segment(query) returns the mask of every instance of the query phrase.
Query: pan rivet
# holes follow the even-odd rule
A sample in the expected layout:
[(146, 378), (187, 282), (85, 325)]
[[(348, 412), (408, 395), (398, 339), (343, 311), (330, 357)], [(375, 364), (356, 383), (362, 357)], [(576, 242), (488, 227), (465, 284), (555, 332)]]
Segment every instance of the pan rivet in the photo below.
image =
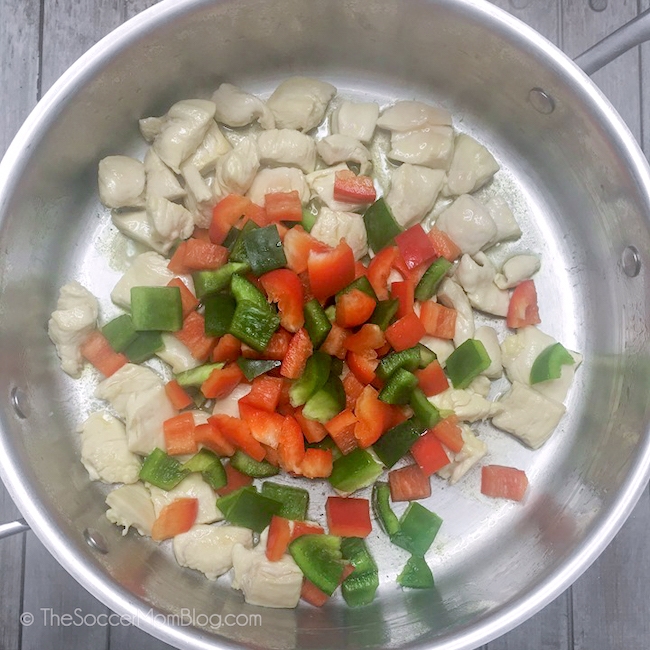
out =
[(551, 114), (555, 108), (555, 103), (552, 97), (540, 88), (534, 88), (529, 91), (528, 99), (534, 109), (543, 114)]
[(10, 397), (11, 403), (17, 416), (22, 419), (26, 419), (30, 415), (30, 410), (26, 393), (21, 389), (15, 386), (11, 389)]
[(638, 250), (633, 246), (627, 246), (624, 250), (621, 257), (621, 261), (623, 272), (629, 277), (635, 277), (639, 274), (641, 267), (641, 262)]
[(598, 12), (602, 11), (606, 9), (608, 5), (608, 0), (589, 0), (589, 5), (591, 9)]
[(99, 532), (89, 529), (85, 529), (83, 533), (84, 538), (87, 544), (91, 547), (103, 554), (109, 553), (106, 542), (103, 536)]

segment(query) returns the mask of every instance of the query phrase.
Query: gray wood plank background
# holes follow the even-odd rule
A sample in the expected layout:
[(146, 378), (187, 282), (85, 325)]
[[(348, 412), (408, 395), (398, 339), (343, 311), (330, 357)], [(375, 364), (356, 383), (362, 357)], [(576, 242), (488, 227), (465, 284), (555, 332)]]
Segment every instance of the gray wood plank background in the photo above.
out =
[[(648, 650), (650, 646), (650, 544), (647, 539), (650, 528), (650, 493), (647, 489), (629, 521), (603, 555), (573, 586), (534, 617), (505, 636), (488, 644), (483, 650)], [(3, 90), (3, 109), (0, 113), (0, 156), (37, 100), (79, 55), (119, 24), (157, 1), (147, 0), (0, 0), (0, 86)], [(32, 533), (0, 541), (0, 650), (31, 650), (72, 648), (162, 650), (170, 647), (132, 627), (68, 627), (45, 625), (42, 609), (71, 614), (77, 607), (86, 614), (99, 614), (108, 611), (63, 571)], [(650, 6), (650, 0), (491, 0), (496, 4), (529, 24), (573, 57)], [(642, 82), (650, 66), (650, 43), (633, 50), (594, 75), (594, 79), (621, 114), (646, 152), (650, 152), (650, 82)], [(0, 484), (0, 522), (13, 520), (19, 513)], [(33, 625), (21, 626), (19, 618), (21, 612), (39, 613)]]

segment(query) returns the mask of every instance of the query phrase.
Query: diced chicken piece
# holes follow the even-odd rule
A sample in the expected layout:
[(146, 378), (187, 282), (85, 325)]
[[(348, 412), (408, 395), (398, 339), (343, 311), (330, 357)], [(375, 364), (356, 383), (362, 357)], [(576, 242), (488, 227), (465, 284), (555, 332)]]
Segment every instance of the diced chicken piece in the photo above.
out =
[(274, 168), (265, 168), (258, 171), (248, 191), (247, 195), (252, 201), (258, 205), (264, 206), (265, 200), (265, 195), (269, 193), (298, 191), (303, 205), (309, 202), (311, 194), (306, 178), (302, 171), (296, 168), (288, 167), (278, 167)]
[(447, 176), (447, 180), (442, 192), (447, 196), (456, 196), (473, 193), (485, 185), (500, 168), (493, 156), (483, 145), (467, 134), (459, 134), (455, 141), (454, 153)]
[(132, 287), (139, 286), (166, 286), (174, 278), (174, 274), (167, 268), (168, 260), (158, 253), (151, 251), (136, 256), (131, 265), (116, 284), (111, 293), (111, 298), (114, 303), (128, 310), (131, 302), (130, 292)]
[(351, 212), (334, 211), (326, 207), (322, 207), (310, 234), (317, 239), (333, 247), (337, 246), (341, 239), (345, 239), (352, 249), (357, 260), (361, 259), (368, 251), (366, 230), (362, 216)]
[(366, 206), (358, 204), (335, 200), (334, 193), (335, 176), (337, 171), (349, 171), (348, 166), (344, 163), (335, 166), (313, 172), (307, 175), (306, 179), (313, 194), (319, 198), (326, 206), (332, 210), (344, 212), (356, 212), (365, 209)]
[(77, 281), (72, 281), (60, 288), (56, 309), (52, 314), (48, 322), (48, 334), (55, 347), (63, 370), (72, 377), (79, 377), (83, 365), (83, 360), (80, 350), (80, 346), (88, 336), (96, 327), (98, 312), (98, 304), (96, 298)]
[(312, 138), (296, 130), (295, 129), (272, 129), (259, 134), (257, 142), (260, 164), (273, 165), (278, 164), (298, 167), (306, 173), (313, 172), (316, 164), (316, 143)]
[(179, 565), (200, 571), (210, 580), (214, 580), (232, 568), (232, 552), (235, 544), (239, 544), (247, 549), (251, 549), (253, 545), (253, 537), (251, 529), (227, 525), (215, 526), (211, 525), (199, 524), (194, 526), (187, 532), (173, 537), (173, 548), (176, 559)]
[(121, 419), (126, 419), (127, 403), (130, 396), (135, 393), (163, 386), (163, 381), (155, 372), (148, 368), (131, 363), (127, 363), (110, 376), (99, 383), (95, 390), (94, 396), (99, 399), (107, 400)]
[(194, 498), (198, 500), (198, 513), (194, 524), (209, 524), (223, 519), (223, 515), (216, 505), (216, 495), (213, 489), (202, 478), (199, 473), (192, 473), (181, 481), (176, 487), (168, 491), (153, 486), (149, 486), (156, 516), (158, 516), (163, 508), (175, 500), (183, 498)]
[[(195, 427), (207, 423), (210, 416), (206, 411), (199, 409), (194, 409), (189, 411), (193, 416)], [(234, 390), (231, 394), (232, 395), (234, 394)]]
[(186, 164), (192, 165), (202, 174), (214, 169), (219, 158), (229, 152), (233, 148), (222, 132), (217, 123), (213, 119), (210, 124), (202, 142), (192, 156), (187, 159)]
[(427, 335), (421, 339), (421, 343), (436, 353), (438, 361), (443, 368), (446, 366), (446, 361), (454, 350), (454, 346), (452, 342), (448, 340), (430, 336)]
[(405, 132), (393, 132), (391, 139), (391, 148), (388, 154), (389, 158), (396, 161), (422, 165), (430, 168), (447, 170), (450, 166), (454, 150), (454, 133), (452, 127), (440, 126), (431, 126), (423, 129)]
[(211, 188), (197, 168), (187, 162), (181, 165), (181, 173), (185, 181), (186, 187), (188, 190), (188, 194), (192, 196), (194, 203), (198, 205), (207, 203), (212, 200), (212, 192)]
[(503, 411), (491, 419), (493, 425), (517, 437), (533, 449), (537, 449), (550, 437), (566, 410), (563, 404), (547, 397), (516, 380), (510, 390), (498, 401), (503, 407)]
[(486, 207), (470, 195), (462, 195), (440, 214), (435, 224), (437, 228), (448, 234), (461, 251), (470, 255), (476, 254), (493, 240), (497, 232), (497, 227)]
[(129, 485), (124, 485), (110, 492), (105, 499), (109, 508), (106, 513), (106, 517), (114, 524), (124, 527), (123, 535), (127, 534), (128, 530), (132, 526), (142, 535), (150, 536), (155, 517), (154, 508), (149, 492), (141, 482)]
[(166, 451), (165, 437), (163, 431), (163, 422), (178, 413), (171, 403), (162, 386), (157, 386), (131, 393), (127, 398), (125, 411), (126, 431), (129, 450), (140, 455), (148, 455), (157, 447)]
[(152, 143), (156, 137), (163, 129), (166, 123), (166, 116), (156, 117), (143, 118), (139, 120), (139, 126), (141, 134), (148, 143)]
[(182, 188), (175, 175), (162, 161), (156, 152), (151, 148), (149, 148), (144, 159), (144, 166), (146, 178), (146, 191), (147, 197), (153, 196), (165, 198), (171, 201), (176, 201), (185, 197), (186, 191)]
[(451, 485), (457, 483), (479, 461), (487, 455), (487, 445), (482, 440), (478, 439), (467, 425), (461, 424), (461, 433), (464, 443), (460, 452), (455, 453), (448, 449), (445, 449), (452, 462), (437, 472), (439, 476), (448, 480)]
[(170, 333), (162, 332), (163, 348), (156, 353), (156, 355), (171, 366), (172, 371), (174, 374), (195, 368), (202, 363), (193, 357), (190, 351), (177, 337)]
[[(221, 198), (221, 193), (215, 182), (216, 172), (210, 172), (205, 176), (197, 175), (196, 170), (187, 173), (193, 181), (193, 186), (203, 200), (199, 200), (188, 183), (188, 192), (183, 202), (186, 209), (193, 215), (195, 227), (208, 229), (212, 220), (213, 209), (218, 199)], [(210, 194), (209, 198), (205, 189), (207, 188)]]
[[(530, 373), (535, 360), (544, 349), (556, 343), (554, 338), (542, 332), (535, 325), (517, 329), (517, 333), (506, 337), (501, 347), (503, 365), (510, 381), (530, 385)], [(574, 365), (563, 365), (558, 379), (538, 383), (533, 385), (533, 389), (558, 402), (563, 402), (571, 385), (577, 368), (583, 359), (579, 353), (570, 352), (575, 361)]]
[(98, 173), (99, 194), (101, 203), (110, 208), (139, 207), (144, 204), (145, 190), (145, 171), (143, 163), (133, 158), (121, 155), (106, 157), (99, 162)]
[(199, 99), (190, 99), (178, 102), (171, 107), (164, 118), (164, 125), (153, 141), (153, 148), (163, 162), (175, 172), (180, 174), (180, 166), (188, 158), (194, 154), (203, 141), (213, 119), (216, 107), (213, 102)]
[(217, 161), (214, 191), (215, 197), (218, 199), (230, 193), (245, 194), (250, 187), (260, 166), (256, 143), (252, 138), (243, 138), (232, 150), (223, 156)]
[(372, 165), (371, 161), (372, 155), (368, 149), (358, 140), (349, 136), (338, 134), (334, 134), (325, 137), (316, 144), (318, 153), (324, 162), (328, 165), (335, 165), (342, 162), (351, 162), (358, 163), (360, 167), (360, 173), (365, 176), (370, 172)]
[(213, 407), (213, 414), (222, 414), (229, 415), (233, 417), (240, 417), (238, 401), (250, 392), (251, 388), (251, 384), (243, 383), (235, 387), (231, 393), (226, 397), (216, 400)]
[(421, 221), (432, 208), (438, 196), (444, 180), (444, 171), (431, 169), (422, 166), (405, 163), (392, 171), (390, 190), (386, 197), (386, 201), (390, 207), (396, 221), (403, 227), (408, 227)]
[(126, 236), (133, 240), (141, 243), (159, 253), (165, 253), (168, 248), (165, 244), (158, 239), (158, 236), (152, 225), (146, 210), (123, 211), (113, 210), (111, 216), (113, 224)]
[(466, 295), (460, 286), (450, 278), (445, 277), (442, 282), (437, 293), (438, 301), (445, 306), (455, 309), (457, 313), (455, 332), (453, 341), (456, 347), (468, 339), (473, 338), (475, 330), (474, 316), (472, 308)]
[(345, 100), (341, 103), (332, 114), (331, 119), (331, 130), (333, 134), (339, 134), (353, 138), (362, 142), (370, 142), (373, 136), (379, 113), (379, 108), (378, 104), (373, 102), (365, 103), (358, 103)]
[(487, 398), (491, 388), (492, 384), (489, 378), (484, 375), (479, 375), (472, 380), (468, 386), (467, 390), (475, 393), (483, 397)]
[(507, 202), (501, 196), (495, 196), (486, 202), (485, 207), (495, 225), (496, 232), (486, 246), (491, 246), (501, 241), (513, 239), (518, 239), (522, 233)]
[(267, 105), (274, 115), (276, 128), (287, 128), (308, 131), (317, 126), (323, 119), (328, 104), (336, 92), (336, 88), (329, 83), (310, 78), (297, 76), (284, 80), (276, 89), (267, 101)]
[(474, 338), (482, 342), (491, 360), (490, 366), (481, 374), (490, 379), (497, 379), (502, 376), (502, 359), (501, 350), (496, 331), (491, 326), (481, 326), (475, 330)]
[(141, 464), (139, 457), (129, 451), (125, 428), (122, 422), (105, 411), (92, 413), (82, 425), (81, 434), (81, 461), (93, 481), (100, 480), (106, 483), (121, 483), (130, 484), (138, 481)]
[(190, 237), (194, 229), (194, 220), (191, 213), (181, 205), (160, 197), (150, 196), (147, 201), (147, 213), (155, 232), (155, 238), (160, 244), (165, 254), (179, 238), (183, 240)]
[(516, 286), (523, 281), (532, 277), (540, 268), (541, 264), (538, 256), (531, 254), (520, 254), (509, 258), (503, 265), (500, 273), (497, 273), (494, 280), (496, 285), (501, 289), (508, 289)]
[(279, 561), (272, 562), (267, 559), (264, 550), (263, 542), (261, 541), (255, 549), (250, 550), (239, 544), (234, 545), (232, 556), (234, 572), (232, 587), (241, 590), (247, 603), (255, 605), (277, 608), (292, 608), (296, 606), (300, 598), (303, 575), (298, 566), (290, 555), (285, 553)]
[(483, 396), (471, 390), (466, 390), (450, 388), (428, 399), (438, 409), (454, 411), (459, 420), (471, 422), (482, 420), (495, 416), (503, 410), (503, 406), (496, 402), (492, 402), (488, 400)]
[(399, 101), (384, 111), (377, 121), (377, 126), (393, 131), (405, 132), (430, 126), (452, 126), (452, 117), (450, 112), (442, 108), (431, 106), (421, 102), (408, 100), (406, 101)]
[(484, 253), (478, 252), (473, 257), (467, 254), (463, 255), (456, 269), (454, 276), (463, 288), (472, 306), (487, 313), (503, 317), (507, 315), (510, 298), (508, 292), (500, 289), (494, 283), (496, 269)]
[(263, 101), (254, 95), (245, 92), (232, 84), (222, 83), (211, 98), (216, 107), (215, 119), (229, 127), (241, 127), (258, 120), (263, 129), (273, 129), (275, 125), (275, 120), (272, 113)]

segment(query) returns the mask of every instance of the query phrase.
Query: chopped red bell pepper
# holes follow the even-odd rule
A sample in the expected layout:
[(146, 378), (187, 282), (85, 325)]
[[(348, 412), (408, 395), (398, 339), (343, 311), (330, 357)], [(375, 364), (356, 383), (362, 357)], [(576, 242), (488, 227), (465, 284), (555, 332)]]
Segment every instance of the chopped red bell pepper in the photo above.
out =
[(175, 409), (182, 410), (193, 404), (193, 400), (185, 390), (180, 386), (176, 380), (172, 380), (165, 384), (165, 391)]
[(336, 248), (328, 252), (321, 252), (311, 251), (307, 261), (307, 266), (312, 293), (321, 302), (339, 292), (355, 279), (355, 264), (354, 253), (345, 240), (341, 240)]
[(250, 220), (260, 227), (263, 227), (269, 224), (269, 220), (265, 208), (252, 202), (251, 202), (245, 210), (244, 215), (245, 218)]
[(332, 250), (329, 246), (321, 242), (305, 232), (301, 226), (297, 225), (290, 229), (284, 237), (283, 246), (288, 267), (299, 275), (307, 270), (309, 256), (312, 251), (317, 252), (324, 253)]
[(253, 478), (242, 473), (230, 465), (230, 463), (225, 463), (224, 468), (226, 473), (227, 481), (226, 485), (218, 490), (217, 493), (220, 496), (224, 496), (238, 489), (252, 484)]
[(430, 300), (421, 303), (420, 319), (425, 330), (428, 335), (444, 339), (454, 339), (457, 316), (457, 311)]
[(431, 430), (418, 438), (412, 446), (410, 450), (413, 457), (424, 473), (428, 477), (449, 464), (450, 460), (445, 451), (441, 443)]
[(302, 211), (302, 205), (299, 193), (296, 189), (288, 192), (276, 192), (265, 194), (265, 209), (268, 223), (272, 223), (281, 221), (300, 222), (303, 216)]
[(367, 272), (367, 276), (377, 296), (378, 300), (386, 300), (389, 298), (388, 285), (388, 280), (392, 269), (398, 254), (398, 248), (394, 247), (387, 247), (383, 249), (373, 257), (369, 264)]
[(358, 259), (355, 263), (355, 280), (363, 276), (367, 276), (367, 269), (365, 265), (360, 261)]
[(291, 541), (303, 535), (325, 534), (325, 530), (320, 525), (313, 522), (297, 520), (293, 522), (291, 534)]
[(520, 501), (524, 498), (528, 485), (528, 480), (524, 471), (515, 468), (495, 465), (488, 465), (482, 467), (481, 486), (481, 491), (484, 495), (497, 498), (504, 498), (516, 501)]
[(113, 374), (128, 362), (127, 358), (124, 354), (115, 352), (105, 337), (98, 329), (89, 334), (80, 347), (81, 355), (106, 377), (110, 377)]
[(531, 325), (535, 325), (541, 322), (539, 315), (537, 295), (535, 285), (533, 280), (525, 280), (516, 287), (511, 296), (508, 308), (506, 323), (510, 328), (519, 328)]
[(458, 423), (458, 417), (453, 413), (436, 424), (431, 431), (437, 439), (453, 452), (458, 453), (462, 450), (464, 443), (462, 436), (462, 431)]
[(301, 590), (301, 598), (313, 606), (317, 607), (321, 607), (328, 601), (330, 597), (306, 578), (303, 578), (303, 582)]
[(209, 236), (212, 243), (218, 244), (222, 244), (228, 233), (231, 227), (235, 225), (245, 214), (252, 202), (246, 197), (235, 194), (230, 194), (223, 198), (214, 206), (211, 223), (209, 229)]
[(354, 433), (360, 447), (366, 448), (375, 443), (385, 431), (392, 426), (393, 410), (391, 406), (378, 399), (378, 391), (371, 386), (366, 386), (357, 399), (354, 412), (358, 420)]
[(415, 287), (414, 283), (409, 277), (401, 281), (393, 282), (391, 285), (391, 296), (399, 301), (398, 309), (396, 315), (397, 319), (403, 318), (405, 316), (414, 311), (414, 297)]
[(243, 373), (240, 368), (236, 363), (232, 362), (222, 368), (217, 368), (212, 371), (208, 378), (201, 386), (201, 391), (206, 398), (211, 399), (221, 399), (228, 396), (234, 389), (238, 385), (245, 380)]
[(338, 296), (336, 300), (336, 321), (341, 327), (348, 328), (356, 327), (366, 322), (372, 314), (376, 306), (376, 301), (366, 293), (358, 289), (354, 288)]
[(262, 375), (255, 378), (252, 383), (250, 392), (238, 400), (240, 407), (244, 405), (269, 412), (273, 413), (277, 410), (284, 383), (281, 378), (273, 377), (266, 375)]
[(348, 372), (342, 380), (343, 386), (346, 396), (346, 408), (352, 409), (354, 410), (357, 400), (364, 388), (364, 386), (356, 377), (353, 372)]
[(388, 475), (391, 498), (393, 502), (417, 500), (426, 498), (431, 495), (431, 488), (430, 479), (415, 463), (396, 470), (391, 470)]
[(359, 353), (350, 351), (346, 356), (346, 362), (351, 371), (360, 382), (365, 385), (372, 383), (376, 376), (376, 369), (379, 363), (376, 351), (372, 350), (366, 350)]
[(435, 250), (436, 255), (439, 257), (443, 257), (449, 261), (452, 262), (460, 256), (462, 252), (460, 248), (456, 245), (446, 233), (434, 227), (429, 231), (428, 236)]
[(352, 203), (365, 204), (373, 203), (376, 198), (376, 192), (372, 178), (368, 176), (356, 175), (350, 170), (341, 170), (336, 172), (333, 194), (335, 200)]
[(287, 550), (288, 545), (291, 539), (291, 523), (289, 519), (275, 515), (273, 515), (270, 522), (265, 552), (266, 556), (269, 561), (279, 561)]
[(346, 351), (345, 343), (349, 335), (349, 331), (341, 327), (336, 323), (332, 323), (332, 327), (327, 337), (320, 347), (320, 350), (332, 356), (342, 359), (346, 357), (347, 349)]
[(425, 329), (415, 312), (412, 312), (399, 319), (389, 326), (385, 332), (386, 339), (391, 344), (395, 351), (402, 351), (408, 348), (415, 346), (426, 333)]
[(266, 359), (278, 360), (282, 361), (286, 355), (293, 335), (281, 326), (273, 335), (262, 356)]
[(217, 338), (206, 336), (205, 331), (205, 321), (204, 316), (192, 310), (184, 319), (182, 329), (173, 334), (189, 349), (192, 356), (199, 361), (206, 361), (210, 354), (217, 343)]
[(196, 519), (198, 512), (198, 500), (195, 498), (181, 498), (173, 501), (164, 507), (153, 524), (151, 538), (156, 541), (161, 541), (170, 538), (188, 531), (193, 525)]
[(326, 429), (343, 455), (347, 454), (357, 447), (357, 441), (354, 435), (355, 424), (359, 421), (350, 408), (344, 410), (335, 416), (324, 425)]
[(237, 338), (230, 334), (226, 334), (219, 338), (211, 356), (213, 362), (230, 362), (238, 360), (241, 350), (241, 343)]
[(292, 379), (298, 378), (304, 370), (307, 360), (313, 352), (313, 346), (309, 335), (305, 329), (301, 327), (294, 335), (289, 346), (285, 357), (280, 368), (280, 374), (284, 377)]
[(329, 534), (344, 537), (358, 537), (363, 538), (368, 536), (372, 529), (372, 525), (370, 517), (370, 504), (368, 499), (345, 497), (329, 496), (326, 502), (326, 512)]
[(393, 262), (393, 269), (397, 271), (402, 277), (404, 279), (410, 278), (411, 273), (406, 264), (398, 249), (396, 256)]
[(251, 435), (259, 442), (276, 450), (280, 441), (282, 428), (284, 421), (284, 417), (279, 413), (255, 408), (240, 401), (239, 406), (240, 417), (249, 425), (251, 431)]
[(207, 423), (195, 426), (194, 436), (196, 443), (204, 446), (221, 456), (232, 456), (236, 450), (234, 446), (209, 420)]
[(305, 418), (302, 413), (302, 407), (295, 410), (294, 415), (295, 418), (299, 424), (306, 440), (310, 443), (317, 443), (324, 439), (328, 434), (328, 433), (324, 426), (319, 422)]
[(173, 287), (175, 286), (179, 288), (181, 295), (181, 299), (183, 318), (185, 318), (193, 311), (197, 309), (199, 305), (199, 301), (180, 278), (174, 278), (166, 285)]
[(288, 472), (300, 473), (300, 467), (305, 455), (304, 437), (300, 426), (295, 418), (291, 416), (285, 417), (281, 432), (278, 448), (281, 466)]
[(377, 350), (384, 346), (386, 342), (384, 333), (378, 325), (366, 323), (356, 333), (348, 335), (344, 342), (344, 347), (349, 350), (355, 352), (363, 352), (370, 349)]
[(190, 238), (180, 243), (170, 261), (168, 265), (169, 270), (177, 274), (184, 274), (201, 270), (215, 270), (224, 265), (228, 258), (228, 250), (223, 246), (199, 239)]
[(223, 414), (216, 414), (209, 417), (209, 420), (225, 437), (230, 442), (237, 448), (243, 451), (255, 460), (259, 462), (263, 460), (265, 456), (265, 451), (261, 444), (256, 440), (252, 436), (249, 425), (241, 419)]
[(423, 369), (416, 370), (415, 374), (418, 379), (419, 386), (427, 397), (436, 395), (448, 389), (449, 383), (445, 373), (438, 361), (435, 360)]
[(192, 454), (198, 452), (198, 445), (195, 439), (195, 423), (193, 414), (190, 412), (185, 412), (168, 419), (163, 422), (163, 431), (165, 439), (166, 450), (169, 455)]
[(420, 224), (416, 224), (395, 236), (395, 241), (407, 268), (412, 269), (422, 264), (431, 260), (438, 255), (436, 250), (430, 238), (429, 238)]
[(277, 269), (262, 275), (259, 279), (270, 301), (278, 303), (281, 325), (290, 332), (295, 333), (304, 325), (304, 315), (303, 311), (304, 299), (304, 292), (302, 284), (297, 274), (289, 269)]
[(307, 448), (300, 466), (300, 474), (307, 478), (328, 478), (332, 472), (333, 466), (333, 456), (331, 450), (327, 449)]

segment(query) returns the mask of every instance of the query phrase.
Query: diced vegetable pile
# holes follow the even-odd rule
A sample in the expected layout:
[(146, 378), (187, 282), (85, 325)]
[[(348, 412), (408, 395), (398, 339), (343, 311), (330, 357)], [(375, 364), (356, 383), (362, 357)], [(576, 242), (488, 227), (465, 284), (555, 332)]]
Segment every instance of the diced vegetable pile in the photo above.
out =
[[(402, 587), (429, 588), (435, 583), (426, 559), (443, 519), (417, 501), (431, 496), (433, 474), (454, 484), (487, 455), (487, 448), (466, 423), (486, 419), (536, 449), (549, 437), (564, 413), (563, 401), (581, 357), (536, 328), (540, 320), (534, 279), (540, 260), (528, 253), (511, 256), (499, 273), (484, 250), (521, 233), (508, 206), (497, 196), (484, 203), (470, 195), (487, 184), (499, 166), (486, 149), (467, 134), (455, 135), (447, 111), (414, 101), (399, 102), (380, 113), (377, 104), (333, 100), (332, 134), (317, 140), (305, 133), (320, 125), (336, 90), (328, 83), (297, 77), (284, 81), (267, 102), (224, 83), (210, 100), (188, 100), (175, 104), (165, 117), (141, 119), (141, 132), (151, 144), (143, 163), (118, 155), (100, 162), (100, 196), (120, 231), (152, 250), (138, 254), (110, 296), (123, 312), (99, 327), (97, 299), (75, 281), (63, 287), (49, 330), (65, 371), (76, 377), (86, 359), (104, 376), (94, 395), (107, 401), (111, 409), (92, 414), (82, 427), (82, 460), (92, 479), (125, 484), (108, 494), (108, 519), (158, 541), (172, 539), (177, 561), (213, 579), (233, 568), (233, 586), (242, 590), (247, 603), (292, 608), (300, 599), (322, 607), (338, 587), (349, 606), (370, 604), (379, 585), (378, 569), (366, 540), (376, 523), (391, 543), (411, 554), (396, 580)], [(489, 463), (481, 468), (481, 493), (521, 502), (529, 485), (524, 470)], [(310, 493), (298, 479), (330, 483), (324, 512), (309, 511)], [(500, 344), (494, 327), (474, 325), (474, 309), (501, 319), (515, 332)], [(369, 174), (379, 154), (392, 163), (390, 190)], [(490, 382), (502, 376), (504, 366), (512, 387), (496, 401), (489, 400)], [(391, 132), (391, 151), (380, 151), (372, 140), (376, 125)], [(408, 503), (399, 517), (390, 503)], [(264, 130), (240, 130), (256, 120)], [(354, 493), (369, 487), (369, 499)]]

